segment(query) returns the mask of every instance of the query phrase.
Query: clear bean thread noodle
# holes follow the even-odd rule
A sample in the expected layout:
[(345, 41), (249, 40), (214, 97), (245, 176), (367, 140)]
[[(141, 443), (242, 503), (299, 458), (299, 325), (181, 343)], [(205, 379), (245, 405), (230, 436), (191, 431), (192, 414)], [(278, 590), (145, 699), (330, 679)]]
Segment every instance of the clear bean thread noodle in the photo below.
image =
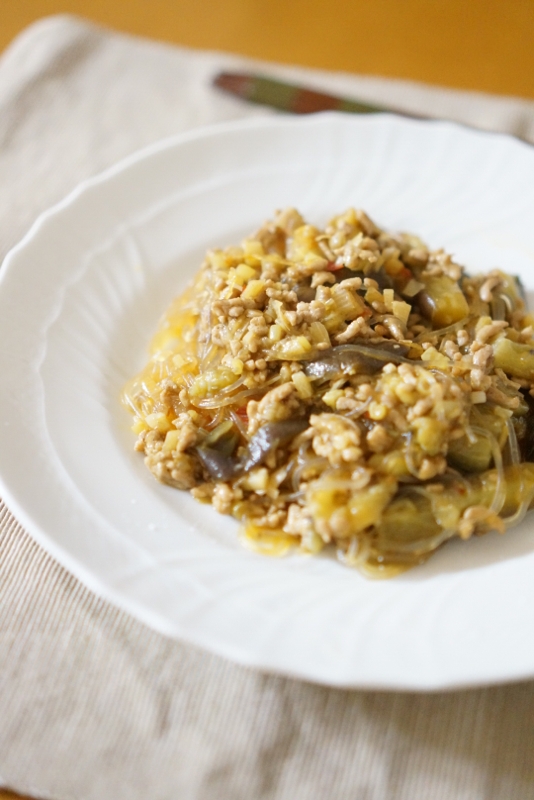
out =
[(148, 364), (124, 387), (123, 404), (133, 417), (136, 446), (154, 477), (240, 520), (243, 543), (269, 555), (298, 551), (313, 554), (332, 547), (342, 561), (370, 576), (389, 577), (425, 561), (452, 537), (466, 539), (494, 530), (502, 532), (522, 520), (534, 499), (534, 338), (520, 281), (498, 269), (471, 277), (444, 249), (431, 249), (415, 235), (387, 233), (360, 210), (349, 209), (320, 227), (305, 221), (296, 209), (282, 210), (239, 245), (209, 251), (190, 288), (169, 307), (152, 342)]

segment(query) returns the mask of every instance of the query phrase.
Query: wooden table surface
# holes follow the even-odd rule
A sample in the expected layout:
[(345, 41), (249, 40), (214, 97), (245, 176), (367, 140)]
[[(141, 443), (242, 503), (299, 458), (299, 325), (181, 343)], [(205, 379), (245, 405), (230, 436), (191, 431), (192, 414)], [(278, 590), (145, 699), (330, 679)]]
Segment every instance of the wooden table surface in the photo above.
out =
[[(210, 3), (195, 3), (190, 0), (23, 0), (3, 0), (0, 31), (0, 51), (24, 28), (42, 16), (64, 12), (76, 14), (117, 29), (189, 46), (236, 52), (259, 58), (309, 66), (413, 79), (447, 86), (534, 98), (534, 0), (333, 0), (220, 0)], [(0, 800), (12, 800), (20, 796), (0, 790)]]
[(188, 0), (13, 0), (3, 0), (1, 5), (0, 50), (24, 27), (41, 16), (62, 12), (78, 14), (118, 29), (186, 45), (232, 51), (267, 59), (312, 66), (415, 79), (438, 84), (534, 98), (534, 0), (327, 0), (217, 0), (201, 3)]

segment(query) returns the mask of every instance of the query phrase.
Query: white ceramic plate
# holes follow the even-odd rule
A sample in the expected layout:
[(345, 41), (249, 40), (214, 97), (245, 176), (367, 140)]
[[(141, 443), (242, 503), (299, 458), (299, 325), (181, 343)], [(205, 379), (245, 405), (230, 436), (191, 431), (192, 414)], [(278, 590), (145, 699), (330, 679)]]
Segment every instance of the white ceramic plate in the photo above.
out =
[(365, 208), (383, 227), (416, 231), (433, 246), (444, 246), (473, 271), (501, 266), (534, 287), (534, 150), (511, 139), (467, 130), (450, 124), (415, 122), (388, 116), (354, 117), (327, 114), (296, 120), (284, 117), (207, 129), (159, 143), (87, 183), (40, 219), (2, 265), (0, 291), (0, 492), (36, 540), (89, 587), (163, 633), (197, 644), (244, 664), (333, 685), (424, 690), (491, 683), (534, 676), (534, 526), (531, 519), (506, 536), (491, 535), (465, 543), (451, 542), (426, 565), (388, 582), (369, 581), (329, 557), (272, 559), (245, 550), (236, 540), (237, 524), (182, 493), (156, 483), (132, 448), (131, 421), (117, 400), (123, 383), (144, 363), (147, 344), (162, 311), (197, 268), (207, 247), (235, 243), (280, 207), (294, 205), (318, 224), (349, 205)]

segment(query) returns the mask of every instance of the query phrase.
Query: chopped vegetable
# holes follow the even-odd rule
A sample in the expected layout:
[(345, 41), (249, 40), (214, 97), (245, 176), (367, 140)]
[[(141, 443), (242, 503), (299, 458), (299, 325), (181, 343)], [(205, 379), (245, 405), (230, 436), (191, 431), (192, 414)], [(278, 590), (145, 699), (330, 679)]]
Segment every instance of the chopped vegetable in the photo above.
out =
[(312, 555), (333, 546), (343, 563), (357, 566), (367, 575), (390, 576), (421, 563), (454, 536), (464, 539), (493, 530), (503, 532), (520, 521), (534, 500), (534, 321), (527, 313), (520, 281), (498, 270), (470, 277), (444, 250), (431, 250), (413, 234), (391, 234), (381, 229), (361, 210), (349, 209), (320, 228), (307, 223), (295, 209), (286, 209), (237, 247), (210, 251), (192, 286), (170, 306), (154, 339), (148, 365), (125, 388), (122, 400), (132, 414), (137, 447), (157, 480), (191, 492), (194, 496), (242, 522), (244, 542), (262, 552), (279, 555), (294, 547)]

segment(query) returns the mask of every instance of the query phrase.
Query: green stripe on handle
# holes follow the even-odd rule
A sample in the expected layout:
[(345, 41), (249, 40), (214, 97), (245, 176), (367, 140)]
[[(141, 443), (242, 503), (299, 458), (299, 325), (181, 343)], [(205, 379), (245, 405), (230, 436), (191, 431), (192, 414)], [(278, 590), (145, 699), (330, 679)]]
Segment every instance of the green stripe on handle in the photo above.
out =
[(264, 105), (284, 111), (300, 114), (314, 113), (319, 111), (332, 110), (353, 113), (376, 113), (386, 111), (386, 109), (373, 105), (318, 92), (283, 82), (260, 76), (235, 73), (220, 73), (214, 80), (214, 85), (248, 101), (254, 103)]

